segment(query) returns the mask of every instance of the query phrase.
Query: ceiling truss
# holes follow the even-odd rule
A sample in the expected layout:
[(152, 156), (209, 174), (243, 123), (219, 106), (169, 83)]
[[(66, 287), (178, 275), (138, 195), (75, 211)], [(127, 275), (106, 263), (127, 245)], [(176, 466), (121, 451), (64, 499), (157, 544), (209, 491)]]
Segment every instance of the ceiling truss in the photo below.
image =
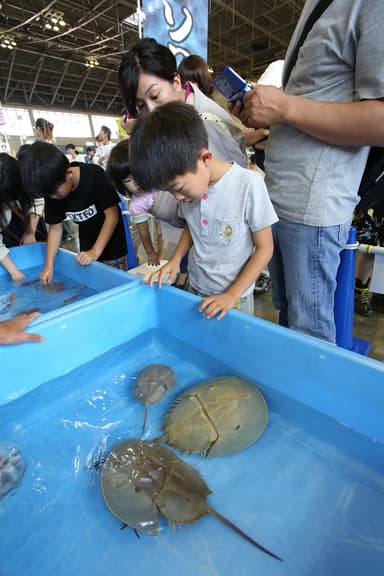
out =
[[(137, 5), (136, 0), (76, 0), (53, 0), (47, 4), (44, 0), (0, 0), (0, 34), (13, 34), (17, 45), (13, 50), (0, 48), (0, 99), (3, 104), (34, 106), (99, 113), (104, 112), (121, 114), (122, 104), (117, 87), (117, 70), (122, 56), (138, 37), (137, 29), (128, 26), (122, 21), (135, 12)], [(208, 33), (208, 62), (218, 74), (226, 65), (230, 65), (250, 81), (256, 79), (271, 61), (284, 57), (286, 48), (303, 6), (305, 0), (209, 0)], [(56, 34), (45, 28), (45, 15), (52, 9), (63, 13), (66, 26)], [(85, 67), (85, 61), (88, 56), (95, 56), (99, 62), (99, 66), (93, 68)]]

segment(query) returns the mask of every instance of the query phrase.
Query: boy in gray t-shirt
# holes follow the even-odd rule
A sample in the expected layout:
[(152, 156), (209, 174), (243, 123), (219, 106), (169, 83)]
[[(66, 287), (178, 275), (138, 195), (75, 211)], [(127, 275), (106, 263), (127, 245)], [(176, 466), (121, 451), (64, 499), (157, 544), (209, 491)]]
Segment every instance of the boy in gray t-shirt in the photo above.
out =
[(157, 280), (160, 288), (165, 278), (170, 284), (177, 275), (182, 257), (191, 248), (189, 263), (189, 282), (191, 291), (203, 297), (199, 310), (209, 318), (216, 316), (220, 320), (229, 309), (238, 309), (253, 314), (253, 290), (255, 281), (272, 256), (273, 248), (271, 226), (277, 219), (262, 178), (258, 173), (215, 158), (208, 148), (208, 138), (203, 122), (194, 108), (183, 103), (174, 101), (157, 108), (150, 114), (140, 119), (133, 133), (131, 143), (131, 168), (135, 179), (142, 189), (167, 189), (180, 201), (180, 214), (187, 223), (174, 253), (168, 263), (151, 277), (150, 284)]

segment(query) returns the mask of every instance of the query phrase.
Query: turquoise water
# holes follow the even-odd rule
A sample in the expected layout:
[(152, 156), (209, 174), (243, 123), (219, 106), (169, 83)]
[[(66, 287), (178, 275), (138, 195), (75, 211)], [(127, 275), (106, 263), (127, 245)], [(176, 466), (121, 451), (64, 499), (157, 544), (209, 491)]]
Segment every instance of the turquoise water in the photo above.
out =
[(283, 559), (281, 563), (257, 550), (210, 515), (192, 525), (175, 528), (162, 521), (159, 535), (155, 537), (142, 534), (139, 539), (131, 529), (121, 530), (119, 522), (106, 508), (101, 494), (99, 472), (89, 467), (115, 445), (128, 438), (140, 436), (145, 407), (135, 401), (132, 392), (135, 375), (149, 363), (159, 362), (170, 365), (178, 375), (176, 389), (158, 404), (150, 407), (145, 439), (159, 436), (164, 416), (175, 398), (183, 389), (212, 377), (234, 373), (229, 367), (159, 330), (151, 330), (132, 341), (116, 348), (64, 376), (46, 383), (15, 401), (0, 408), (1, 440), (17, 447), (26, 462), (25, 474), (19, 486), (0, 501), (0, 576), (135, 575), (232, 576), (255, 575), (330, 576), (338, 574), (375, 576), (383, 573), (384, 549), (384, 446), (360, 436), (344, 426), (274, 391), (265, 383), (259, 383), (270, 409), (270, 421), (263, 435), (253, 446), (238, 454), (207, 461), (196, 455), (184, 458), (197, 468), (212, 491), (208, 502), (251, 536)]
[(37, 309), (43, 314), (96, 294), (95, 290), (76, 281), (59, 272), (55, 272), (54, 277), (50, 285), (42, 285), (39, 278), (42, 268), (40, 265), (23, 271), (26, 276), (26, 280), (19, 284), (12, 282), (9, 275), (4, 275), (0, 276), (0, 320), (4, 320), (18, 315), (22, 313)]

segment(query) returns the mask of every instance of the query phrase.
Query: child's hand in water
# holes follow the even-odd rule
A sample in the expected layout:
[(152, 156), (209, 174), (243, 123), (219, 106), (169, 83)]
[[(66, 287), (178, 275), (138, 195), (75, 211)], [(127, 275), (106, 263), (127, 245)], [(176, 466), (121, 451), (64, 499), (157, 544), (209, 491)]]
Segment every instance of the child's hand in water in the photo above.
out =
[(17, 269), (17, 270), (14, 271), (11, 276), (14, 283), (15, 282), (22, 282), (26, 277), (24, 273)]
[(234, 297), (228, 292), (225, 292), (220, 294), (206, 297), (202, 300), (199, 307), (199, 311), (203, 313), (207, 318), (211, 318), (217, 315), (218, 320), (222, 319), (225, 315), (227, 311), (233, 309), (238, 299)]
[(161, 288), (164, 281), (168, 284), (172, 284), (176, 279), (177, 275), (180, 270), (180, 264), (178, 260), (173, 260), (171, 259), (168, 263), (152, 274), (149, 279), (149, 285), (152, 286), (154, 282), (158, 281), (158, 287)]

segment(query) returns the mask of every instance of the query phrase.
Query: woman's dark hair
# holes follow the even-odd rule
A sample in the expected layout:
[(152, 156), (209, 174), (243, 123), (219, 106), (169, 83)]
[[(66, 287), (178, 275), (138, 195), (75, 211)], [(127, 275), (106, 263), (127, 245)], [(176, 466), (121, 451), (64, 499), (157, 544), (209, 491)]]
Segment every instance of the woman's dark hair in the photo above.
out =
[(28, 222), (27, 218), (28, 210), (32, 202), (30, 198), (28, 198), (22, 186), (18, 162), (15, 158), (5, 153), (0, 153), (0, 224), (3, 229), (6, 225), (4, 210), (8, 204), (18, 201), (24, 216), (24, 222)]
[(66, 177), (67, 171), (70, 166), (68, 159), (57, 147), (49, 143), (37, 140), (34, 144), (23, 146), (19, 151), (18, 159), (22, 183), (28, 195), (33, 198), (43, 197), (48, 198), (54, 194), (58, 186), (65, 181)]
[(203, 121), (193, 106), (179, 101), (173, 101), (156, 108), (149, 114), (139, 119), (134, 127), (130, 143), (130, 159), (133, 176), (138, 185), (145, 191), (156, 189), (168, 190), (171, 182), (177, 177), (197, 170), (199, 155), (202, 149), (208, 148), (208, 137)]
[(136, 101), (136, 97), (139, 77), (141, 72), (152, 74), (169, 82), (172, 83), (177, 72), (177, 66), (175, 57), (168, 47), (160, 44), (153, 38), (143, 38), (135, 43), (124, 56), (120, 64), (118, 73), (121, 96), (129, 114), (133, 117), (138, 117), (138, 111)]
[(126, 139), (121, 141), (115, 146), (112, 149), (108, 159), (106, 170), (106, 176), (112, 184), (121, 194), (126, 195), (127, 193), (122, 181), (131, 176), (132, 175), (129, 160), (129, 151), (130, 147), (129, 140)]
[(192, 82), (197, 84), (199, 88), (206, 96), (211, 97), (214, 89), (211, 76), (208, 70), (208, 67), (204, 59), (198, 55), (191, 55), (183, 59), (178, 68), (178, 72), (180, 75), (183, 86), (188, 82)]
[(54, 125), (50, 122), (47, 120), (43, 118), (37, 118), (35, 122), (35, 127), (40, 129), (45, 140), (51, 140), (53, 137), (53, 133)]

